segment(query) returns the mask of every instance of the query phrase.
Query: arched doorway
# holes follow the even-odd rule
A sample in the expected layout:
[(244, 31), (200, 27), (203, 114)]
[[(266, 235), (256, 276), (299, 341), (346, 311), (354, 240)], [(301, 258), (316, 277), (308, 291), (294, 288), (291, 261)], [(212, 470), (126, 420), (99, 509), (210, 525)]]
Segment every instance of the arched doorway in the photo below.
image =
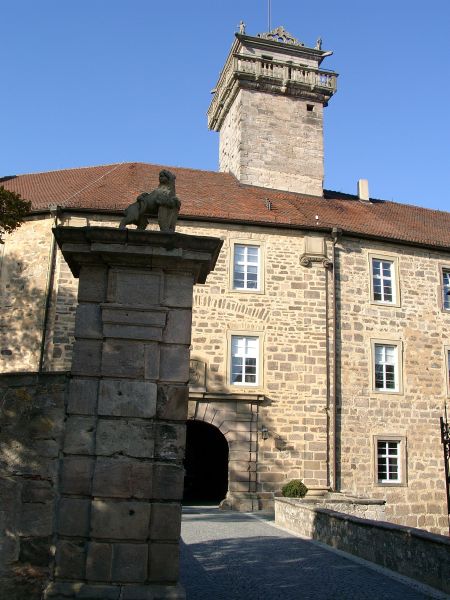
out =
[(186, 433), (185, 476), (183, 501), (187, 503), (218, 503), (225, 498), (228, 488), (228, 442), (218, 428), (202, 421), (188, 420)]

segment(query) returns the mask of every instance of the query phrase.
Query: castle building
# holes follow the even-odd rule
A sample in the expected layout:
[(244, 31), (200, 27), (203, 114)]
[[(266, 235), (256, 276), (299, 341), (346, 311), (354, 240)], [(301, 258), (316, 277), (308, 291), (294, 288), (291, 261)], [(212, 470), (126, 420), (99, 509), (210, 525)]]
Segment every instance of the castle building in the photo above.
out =
[(25, 372), (58, 373), (70, 369), (78, 286), (57, 248), (52, 233), (53, 223), (75, 226), (117, 225), (124, 209), (142, 192), (156, 186), (160, 169), (169, 168), (176, 176), (177, 194), (182, 202), (178, 232), (220, 237), (225, 241), (215, 271), (195, 289), (186, 467), (186, 499), (220, 501), (241, 511), (268, 508), (284, 483), (302, 478), (313, 495), (332, 490), (354, 496), (386, 500), (386, 520), (445, 534), (448, 528), (444, 464), (439, 422), (450, 389), (450, 214), (371, 198), (366, 181), (360, 181), (356, 195), (323, 190), (323, 111), (336, 89), (337, 74), (320, 66), (331, 52), (307, 47), (280, 28), (257, 37), (238, 32), (219, 78), (208, 112), (209, 128), (220, 133), (219, 173), (139, 163), (114, 164), (3, 178), (0, 184), (32, 201), (33, 211), (24, 224), (0, 246), (0, 363), (3, 374)]

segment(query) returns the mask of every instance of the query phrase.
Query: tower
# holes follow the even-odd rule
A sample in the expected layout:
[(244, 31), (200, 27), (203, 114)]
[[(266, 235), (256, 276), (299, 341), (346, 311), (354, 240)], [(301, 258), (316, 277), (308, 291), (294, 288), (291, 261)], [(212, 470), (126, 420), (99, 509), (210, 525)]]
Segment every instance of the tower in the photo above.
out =
[(210, 129), (220, 132), (219, 168), (220, 172), (231, 172), (242, 183), (319, 196), (323, 195), (323, 109), (336, 90), (337, 73), (319, 68), (323, 59), (333, 53), (321, 50), (321, 39), (317, 41), (315, 48), (308, 48), (281, 27), (256, 37), (246, 35), (243, 26), (237, 35), (218, 81), (208, 112), (208, 125)]

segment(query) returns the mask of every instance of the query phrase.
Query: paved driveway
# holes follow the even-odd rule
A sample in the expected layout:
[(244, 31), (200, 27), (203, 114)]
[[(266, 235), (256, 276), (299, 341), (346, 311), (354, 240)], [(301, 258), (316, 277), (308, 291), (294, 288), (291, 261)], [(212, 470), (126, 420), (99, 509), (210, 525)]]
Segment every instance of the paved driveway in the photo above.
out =
[(221, 511), (214, 508), (195, 507), (185, 507), (183, 511), (181, 557), (181, 581), (187, 591), (187, 600), (372, 600), (423, 600), (427, 598), (450, 598), (403, 578), (392, 578), (386, 570), (368, 567), (366, 563), (349, 559), (316, 543), (298, 538), (271, 524), (271, 517), (266, 516), (263, 520), (247, 514)]

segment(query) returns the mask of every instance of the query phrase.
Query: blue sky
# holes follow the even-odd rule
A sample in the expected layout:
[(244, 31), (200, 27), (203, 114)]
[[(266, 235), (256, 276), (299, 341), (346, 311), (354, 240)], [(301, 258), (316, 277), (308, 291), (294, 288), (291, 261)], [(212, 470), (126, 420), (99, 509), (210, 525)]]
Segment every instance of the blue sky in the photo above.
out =
[[(241, 18), (246, 22), (249, 35), (267, 31), (267, 0), (190, 1), (168, 0), (164, 3), (151, 0), (0, 0), (2, 86), (0, 96), (0, 176), (125, 161), (139, 161), (212, 170), (218, 168), (218, 133), (208, 132), (205, 115), (213, 89)], [(354, 194), (358, 177), (369, 179), (371, 196), (450, 211), (450, 120), (449, 113), (450, 71), (450, 2), (446, 0), (320, 0), (272, 0), (272, 26), (281, 25), (309, 46), (321, 35), (324, 49), (333, 49), (334, 55), (324, 61), (323, 67), (339, 72), (338, 94), (332, 98), (325, 112), (325, 187)]]

